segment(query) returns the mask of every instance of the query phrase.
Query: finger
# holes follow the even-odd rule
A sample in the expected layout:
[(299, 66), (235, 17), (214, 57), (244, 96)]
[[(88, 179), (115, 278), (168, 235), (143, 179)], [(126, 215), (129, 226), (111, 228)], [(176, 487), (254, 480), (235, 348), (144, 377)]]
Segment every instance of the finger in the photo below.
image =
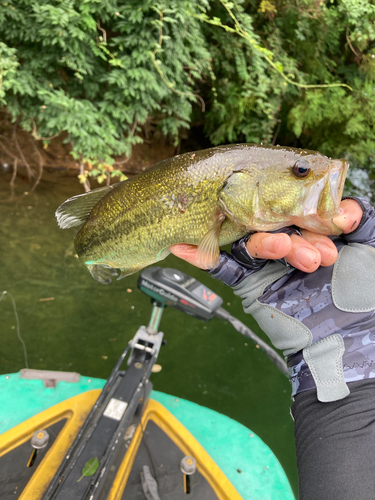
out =
[(176, 245), (171, 245), (169, 248), (172, 254), (184, 260), (197, 267), (199, 267), (196, 256), (198, 247), (196, 245), (184, 244), (174, 244)]
[(301, 230), (302, 235), (306, 241), (312, 245), (320, 252), (321, 258), (321, 266), (328, 266), (333, 265), (336, 260), (338, 256), (338, 252), (336, 247), (332, 241), (326, 236), (322, 235), (306, 230)]
[(290, 237), (284, 233), (273, 234), (267, 233), (256, 233), (251, 236), (246, 245), (247, 250), (252, 257), (262, 259), (279, 259), (285, 257), (290, 252), (292, 244)]
[(314, 272), (319, 266), (321, 262), (321, 255), (319, 251), (312, 245), (302, 237), (294, 234), (290, 237), (292, 245), (290, 252), (285, 257), (288, 263), (294, 267), (308, 273)]
[(333, 217), (333, 221), (343, 232), (345, 234), (349, 233), (355, 230), (358, 226), (361, 220), (363, 214), (362, 210), (360, 206), (356, 201), (351, 199), (347, 199), (342, 201), (340, 205), (340, 215), (334, 218)]

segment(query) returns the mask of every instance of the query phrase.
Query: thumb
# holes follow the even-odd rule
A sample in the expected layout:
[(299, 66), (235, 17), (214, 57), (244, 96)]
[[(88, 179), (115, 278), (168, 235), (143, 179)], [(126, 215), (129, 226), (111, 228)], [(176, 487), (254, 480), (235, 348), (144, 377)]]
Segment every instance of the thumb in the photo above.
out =
[(171, 252), (171, 253), (180, 258), (197, 267), (199, 267), (196, 256), (198, 247), (196, 245), (184, 244), (174, 244), (176, 245), (171, 245), (169, 248)]

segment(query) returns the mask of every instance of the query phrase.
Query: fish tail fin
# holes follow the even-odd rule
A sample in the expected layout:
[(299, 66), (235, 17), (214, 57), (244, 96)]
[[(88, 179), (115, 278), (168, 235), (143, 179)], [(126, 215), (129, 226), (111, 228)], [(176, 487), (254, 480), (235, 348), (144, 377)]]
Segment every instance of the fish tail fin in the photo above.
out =
[(82, 225), (87, 219), (92, 209), (107, 193), (113, 189), (117, 184), (96, 189), (87, 193), (75, 196), (66, 200), (63, 204), (59, 206), (55, 213), (58, 225), (62, 229), (64, 229)]

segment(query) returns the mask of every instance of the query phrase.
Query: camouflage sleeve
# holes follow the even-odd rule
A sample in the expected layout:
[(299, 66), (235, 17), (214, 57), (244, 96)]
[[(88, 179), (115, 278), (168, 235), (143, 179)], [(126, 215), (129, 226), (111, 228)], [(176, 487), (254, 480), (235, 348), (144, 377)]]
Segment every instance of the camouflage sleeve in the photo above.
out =
[(349, 197), (344, 199), (352, 199), (356, 201), (361, 207), (363, 212), (363, 216), (357, 229), (349, 234), (343, 235), (343, 238), (349, 243), (357, 243), (366, 244), (370, 246), (375, 247), (375, 210), (373, 206), (369, 202), (362, 198), (351, 197)]
[[(207, 272), (214, 278), (219, 280), (223, 282), (228, 286), (233, 287), (239, 285), (245, 278), (249, 276), (256, 271), (256, 270), (241, 264), (236, 261), (233, 256), (224, 251), (220, 251), (219, 264), (214, 268)], [(256, 260), (261, 260), (259, 259), (253, 259)]]

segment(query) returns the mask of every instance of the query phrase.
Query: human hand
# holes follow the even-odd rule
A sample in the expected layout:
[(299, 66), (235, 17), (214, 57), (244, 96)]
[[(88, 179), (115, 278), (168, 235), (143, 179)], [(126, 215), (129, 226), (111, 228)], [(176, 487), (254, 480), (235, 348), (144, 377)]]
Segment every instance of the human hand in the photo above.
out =
[[(275, 260), (283, 258), (294, 267), (308, 273), (314, 272), (320, 266), (331, 266), (336, 260), (338, 255), (336, 247), (332, 241), (326, 236), (303, 229), (301, 229), (302, 237), (298, 235), (294, 234), (290, 236), (284, 233), (273, 234), (260, 232), (253, 234), (247, 243), (247, 250), (252, 257), (262, 259), (268, 259)], [(362, 217), (362, 210), (359, 204), (354, 200), (348, 199), (342, 201), (340, 205), (340, 215), (333, 219), (333, 222), (346, 234), (355, 230), (358, 226)], [(197, 267), (198, 267), (196, 256), (198, 246), (185, 244), (178, 244), (170, 246), (170, 252)]]

